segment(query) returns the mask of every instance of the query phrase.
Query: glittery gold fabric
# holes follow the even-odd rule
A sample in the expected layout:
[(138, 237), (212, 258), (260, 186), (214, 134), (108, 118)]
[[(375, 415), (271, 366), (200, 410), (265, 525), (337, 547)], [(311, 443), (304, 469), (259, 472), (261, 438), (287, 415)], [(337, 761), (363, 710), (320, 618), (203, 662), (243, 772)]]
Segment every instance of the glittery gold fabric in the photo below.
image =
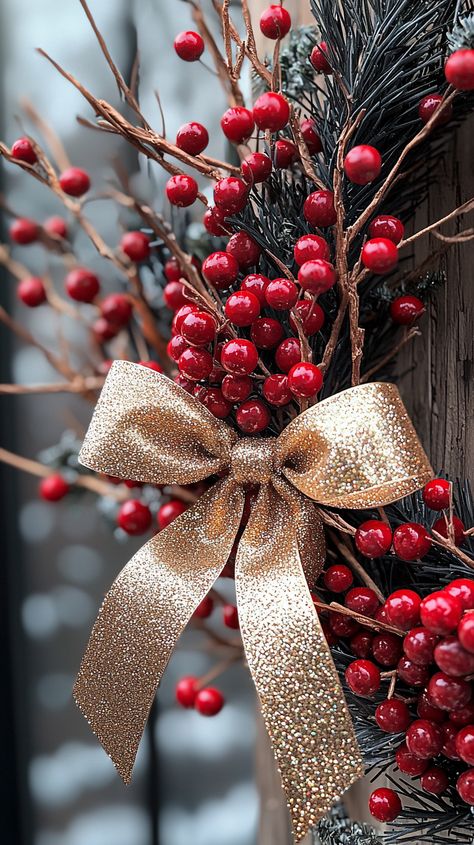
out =
[(277, 438), (242, 438), (175, 383), (147, 368), (119, 360), (111, 367), (80, 454), (81, 464), (114, 476), (160, 484), (189, 484), (219, 473), (222, 477), (194, 505), (146, 544), (123, 569), (102, 604), (75, 685), (75, 699), (125, 781), (129, 781), (137, 750), (154, 695), (177, 640), (198, 605), (215, 581), (229, 556), (241, 522), (246, 485), (258, 485), (258, 496), (239, 544), (236, 559), (236, 593), (243, 644), (285, 790), (296, 842), (302, 837), (363, 772), (362, 761), (339, 680), (308, 589), (322, 568), (325, 552), (323, 525), (310, 499), (327, 506), (362, 508), (383, 505), (420, 487), (434, 475), (394, 385), (375, 383), (352, 388), (317, 404), (296, 418)]

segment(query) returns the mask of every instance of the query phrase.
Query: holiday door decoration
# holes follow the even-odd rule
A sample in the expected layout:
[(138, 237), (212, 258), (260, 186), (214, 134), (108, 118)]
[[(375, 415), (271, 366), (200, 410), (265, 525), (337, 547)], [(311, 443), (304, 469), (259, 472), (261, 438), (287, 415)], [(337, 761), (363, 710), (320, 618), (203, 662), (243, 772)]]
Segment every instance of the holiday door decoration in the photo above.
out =
[[(438, 249), (421, 268), (407, 268), (411, 244), (431, 233), (444, 247), (472, 239), (472, 228), (447, 236), (442, 228), (474, 209), (472, 198), (421, 231), (404, 233), (458, 122), (470, 111), (474, 77), (474, 20), (469, 3), (359, 0), (350, 6), (312, 0), (315, 25), (294, 32), (285, 6), (269, 6), (258, 23), (263, 34), (275, 42), (273, 57), (258, 56), (248, 3), (241, 1), (243, 37), (225, 2), (214, 4), (222, 29), (222, 46), (216, 42), (198, 4), (189, 3), (195, 29), (176, 35), (176, 61), (212, 60), (229, 102), (220, 125), (233, 150), (226, 162), (206, 154), (210, 130), (192, 118), (171, 142), (142, 116), (134, 84), (127, 84), (109, 54), (88, 7), (82, 3), (132, 117), (124, 116), (47, 57), (94, 108), (97, 130), (120, 135), (169, 173), (163, 203), (191, 212), (204, 205), (204, 237), (190, 249), (189, 237), (120, 185), (110, 196), (141, 221), (113, 250), (87, 220), (84, 198), (91, 189), (89, 174), (69, 162), (59, 143), (54, 144), (57, 168), (30, 135), (0, 148), (4, 157), (51, 189), (123, 281), (122, 290), (101, 298), (99, 277), (74, 258), (69, 222), (16, 220), (9, 234), (21, 247), (37, 241), (66, 261), (65, 298), (2, 252), (2, 260), (19, 279), (18, 296), (27, 307), (48, 307), (89, 319), (102, 361), (94, 372), (77, 372), (52, 351), (42, 349), (66, 381), (59, 387), (93, 400), (111, 369), (80, 458), (104, 475), (61, 473), (2, 451), (3, 459), (42, 475), (41, 496), (55, 502), (84, 487), (121, 503), (116, 518), (122, 532), (139, 535), (149, 531), (156, 506), (159, 532), (120, 574), (102, 608), (76, 684), (77, 699), (124, 776), (128, 777), (156, 685), (183, 626), (191, 616), (204, 627), (220, 594), (211, 585), (220, 572), (236, 579), (238, 606), (222, 607), (225, 626), (240, 630), (286, 791), (297, 840), (361, 772), (360, 763), (386, 773), (390, 784), (374, 788), (368, 803), (372, 816), (388, 825), (385, 841), (469, 842), (474, 794), (474, 587), (471, 536), (474, 517), (468, 487), (434, 477), (388, 378), (396, 352), (413, 338), (432, 288), (444, 281), (437, 267)], [(223, 707), (223, 695), (206, 680), (187, 676), (177, 685), (177, 703), (211, 717)], [(320, 838), (329, 845), (343, 835), (358, 845), (378, 837), (334, 810), (318, 826)], [(245, 104), (239, 81), (249, 65), (254, 78), (254, 102)], [(142, 285), (142, 267), (152, 268), (163, 306)], [(279, 682), (275, 656), (283, 648), (293, 656)], [(176, 591), (170, 561), (175, 554), (183, 591)], [(229, 638), (229, 664), (244, 652)], [(23, 330), (4, 313), (1, 319), (20, 334)], [(165, 313), (174, 313), (168, 344)], [(339, 706), (331, 712), (329, 687)], [(348, 702), (342, 702), (336, 669)], [(124, 602), (130, 613), (120, 622)]]

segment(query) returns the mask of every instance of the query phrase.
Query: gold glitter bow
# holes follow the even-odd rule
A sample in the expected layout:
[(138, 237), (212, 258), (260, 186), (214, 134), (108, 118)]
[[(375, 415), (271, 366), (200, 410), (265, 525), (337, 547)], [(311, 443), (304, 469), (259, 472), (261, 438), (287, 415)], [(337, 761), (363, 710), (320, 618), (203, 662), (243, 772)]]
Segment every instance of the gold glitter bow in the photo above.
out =
[(235, 575), (238, 611), (244, 648), (281, 776), (297, 842), (363, 772), (362, 760), (340, 683), (306, 583), (314, 581), (323, 566), (325, 547), (321, 520), (309, 498), (327, 506), (350, 508), (380, 507), (422, 486), (433, 474), (395, 386), (378, 382), (353, 388), (320, 402), (293, 420), (277, 438), (239, 438), (236, 432), (210, 414), (202, 404), (165, 376), (133, 363), (116, 361), (110, 369), (79, 457), (84, 466), (115, 476), (157, 484), (189, 484), (217, 475), (223, 476), (190, 508), (140, 549), (119, 575), (101, 606), (75, 685), (75, 699), (125, 781), (129, 781), (139, 743), (157, 687), (181, 632), (225, 565), (239, 531), (247, 485), (259, 485), (257, 498), (237, 549)]

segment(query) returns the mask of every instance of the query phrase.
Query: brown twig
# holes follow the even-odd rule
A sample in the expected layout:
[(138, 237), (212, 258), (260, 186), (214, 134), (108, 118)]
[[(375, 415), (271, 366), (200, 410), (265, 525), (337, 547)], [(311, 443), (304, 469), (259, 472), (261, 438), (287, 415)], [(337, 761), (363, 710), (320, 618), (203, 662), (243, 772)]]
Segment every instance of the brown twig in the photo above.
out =
[(75, 380), (68, 382), (61, 382), (46, 384), (31, 385), (15, 384), (0, 384), (0, 394), (7, 395), (55, 394), (58, 393), (72, 393), (76, 394), (86, 393), (100, 390), (104, 382), (104, 377), (98, 377), (92, 376), (86, 377), (78, 376)]
[(364, 584), (375, 592), (380, 602), (384, 604), (385, 598), (377, 585), (369, 575), (351, 551), (331, 530), (329, 533), (332, 540), (338, 551)]
[(415, 337), (421, 334), (417, 327), (413, 327), (404, 331), (401, 338), (398, 343), (393, 346), (391, 350), (362, 375), (360, 381), (361, 384), (370, 381), (373, 375), (381, 369), (395, 357), (401, 349)]
[(434, 231), (440, 226), (452, 220), (469, 212), (474, 209), (474, 198), (470, 199), (446, 215), (442, 218), (431, 224), (407, 238), (401, 241), (398, 245), (400, 249), (414, 242), (425, 235), (431, 232), (442, 240), (455, 243), (459, 236), (453, 236), (455, 240), (454, 241), (450, 238)]

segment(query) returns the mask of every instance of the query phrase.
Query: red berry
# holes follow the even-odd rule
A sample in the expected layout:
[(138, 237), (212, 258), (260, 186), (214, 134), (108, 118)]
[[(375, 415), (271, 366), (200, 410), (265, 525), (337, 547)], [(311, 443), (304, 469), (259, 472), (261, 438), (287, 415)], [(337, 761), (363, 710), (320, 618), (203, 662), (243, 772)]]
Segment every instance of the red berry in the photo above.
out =
[(337, 219), (337, 215), (334, 204), (334, 196), (333, 192), (326, 190), (319, 190), (312, 193), (306, 198), (303, 208), (303, 213), (305, 218), (311, 226), (324, 228), (335, 224)]
[(185, 286), (180, 281), (170, 281), (165, 286), (163, 290), (163, 300), (168, 307), (174, 311), (176, 311), (186, 303), (185, 290)]
[(417, 627), (411, 629), (407, 634), (403, 642), (403, 649), (406, 656), (414, 663), (420, 666), (426, 666), (433, 662), (434, 656), (434, 649), (438, 639), (437, 635), (423, 627)]
[(409, 589), (401, 589), (392, 593), (386, 601), (385, 606), (388, 621), (395, 626), (407, 631), (419, 623), (419, 610), (421, 602), (421, 598), (413, 591)]
[(355, 656), (364, 659), (368, 659), (372, 654), (372, 635), (365, 631), (360, 631), (351, 638), (349, 642), (350, 647)]
[(39, 494), (44, 501), (54, 502), (58, 501), (68, 494), (70, 486), (60, 474), (52, 474), (42, 479), (39, 485)]
[(269, 177), (272, 171), (272, 161), (268, 155), (256, 152), (247, 156), (242, 163), (241, 166), (242, 175), (246, 182), (250, 184), (255, 183), (260, 183), (266, 181)]
[(379, 605), (379, 601), (376, 594), (372, 589), (364, 587), (353, 587), (346, 595), (344, 603), (347, 608), (368, 617), (373, 617)]
[(296, 334), (298, 330), (297, 324), (294, 314), (296, 313), (302, 322), (302, 327), (304, 334), (308, 337), (318, 332), (324, 324), (325, 317), (322, 308), (313, 300), (300, 300), (295, 305), (294, 309), (290, 314), (289, 321), (291, 327)]
[(151, 511), (148, 506), (135, 499), (126, 501), (122, 504), (119, 510), (117, 520), (119, 527), (128, 534), (133, 536), (140, 535), (147, 531), (151, 525), (152, 519)]
[(436, 766), (428, 768), (421, 778), (421, 785), (423, 790), (432, 794), (441, 795), (447, 788), (449, 784), (448, 777), (444, 770)]
[(371, 222), (368, 229), (369, 235), (372, 239), (384, 238), (389, 240), (398, 245), (403, 238), (404, 232), (404, 224), (396, 217), (382, 214), (375, 217)]
[(255, 240), (243, 230), (232, 235), (226, 247), (226, 253), (233, 255), (242, 269), (247, 269), (257, 264), (261, 254), (261, 249)]
[(288, 310), (294, 306), (298, 297), (298, 290), (294, 282), (286, 278), (278, 278), (270, 281), (265, 290), (265, 296), (268, 306), (276, 310)]
[(389, 733), (398, 733), (402, 731), (406, 731), (411, 721), (411, 717), (409, 709), (406, 703), (400, 700), (392, 698), (381, 702), (377, 707), (375, 713), (375, 720), (382, 731)]
[(421, 524), (415, 523), (405, 523), (396, 528), (393, 535), (393, 546), (396, 555), (403, 560), (408, 561), (418, 560), (424, 557), (431, 547), (431, 539), (426, 529)]
[(367, 520), (358, 527), (355, 534), (355, 544), (360, 553), (369, 558), (375, 558), (383, 556), (389, 551), (392, 541), (392, 532), (390, 526), (386, 523), (380, 520)]
[(458, 624), (462, 615), (462, 606), (460, 600), (443, 591), (437, 591), (426, 597), (421, 603), (420, 612), (422, 624), (432, 632), (443, 635), (451, 632)]
[(191, 676), (185, 676), (179, 680), (176, 686), (175, 693), (176, 700), (183, 708), (190, 708), (194, 706), (197, 691), (198, 678)]
[(65, 282), (65, 288), (68, 294), (73, 300), (86, 303), (92, 302), (98, 294), (100, 287), (99, 279), (94, 273), (87, 269), (79, 267), (71, 271), (66, 275)]
[(34, 242), (38, 239), (39, 232), (39, 228), (36, 222), (27, 218), (17, 218), (11, 225), (9, 229), (9, 234), (12, 241), (21, 245), (28, 245)]
[(450, 722), (457, 727), (463, 727), (469, 724), (474, 724), (474, 702), (471, 702), (464, 707), (450, 713), (449, 718)]
[(474, 654), (474, 613), (466, 613), (459, 623), (457, 632), (460, 641), (462, 645), (469, 653)]
[(321, 627), (323, 631), (324, 635), (329, 646), (335, 646), (338, 642), (338, 638), (331, 630), (327, 621), (323, 619), (324, 620), (320, 620)]
[(262, 393), (264, 397), (270, 404), (278, 407), (286, 405), (293, 400), (293, 395), (288, 386), (288, 377), (283, 374), (272, 374), (263, 381)]
[(265, 291), (269, 281), (267, 277), (260, 274), (250, 274), (245, 277), (242, 282), (240, 288), (253, 294), (257, 297), (261, 305), (266, 305)]
[(345, 679), (352, 692), (357, 695), (364, 696), (370, 696), (375, 694), (380, 687), (380, 671), (373, 662), (366, 660), (357, 660), (350, 663), (345, 672)]
[(294, 247), (294, 256), (296, 263), (300, 266), (309, 261), (319, 259), (327, 261), (330, 256), (330, 250), (327, 241), (323, 238), (317, 235), (308, 234), (299, 238)]
[(239, 327), (251, 325), (257, 318), (260, 312), (260, 303), (258, 298), (253, 294), (244, 290), (239, 290), (228, 297), (225, 306), (225, 313), (227, 318), (235, 325)]
[(182, 374), (187, 378), (193, 381), (200, 381), (207, 378), (213, 370), (213, 359), (209, 352), (198, 347), (186, 349), (181, 355), (178, 361), (178, 366)]
[(372, 649), (374, 659), (380, 664), (385, 667), (391, 667), (396, 666), (400, 658), (402, 649), (400, 637), (388, 632), (383, 631), (373, 636)]
[(251, 378), (246, 375), (239, 376), (239, 375), (228, 374), (223, 379), (221, 387), (223, 395), (229, 402), (233, 403), (245, 401), (251, 394), (253, 387)]
[(287, 338), (278, 345), (275, 354), (275, 362), (279, 369), (285, 373), (289, 372), (293, 366), (301, 361), (301, 349), (299, 340), (295, 338)]
[(335, 593), (339, 593), (344, 592), (352, 586), (353, 582), (353, 575), (349, 567), (344, 564), (334, 564), (327, 569), (323, 574), (323, 579), (325, 587), (329, 590)]
[(432, 527), (432, 530), (445, 538), (449, 537), (452, 532), (454, 536), (454, 543), (458, 546), (462, 544), (464, 540), (465, 531), (465, 527), (462, 521), (455, 515), (452, 516), (451, 524), (448, 526), (446, 519), (442, 517), (435, 521)]
[(283, 327), (279, 321), (273, 318), (267, 317), (262, 317), (255, 320), (252, 325), (250, 334), (252, 340), (259, 349), (271, 349), (278, 345), (282, 338), (284, 333)]
[(429, 721), (420, 719), (413, 722), (408, 729), (406, 737), (407, 746), (410, 751), (421, 759), (430, 759), (440, 753), (442, 746), (442, 736), (439, 728), (436, 724)]
[(237, 144), (241, 144), (248, 140), (254, 131), (255, 125), (252, 112), (248, 109), (239, 106), (229, 108), (224, 114), (221, 119), (221, 127), (225, 136), (231, 141)]
[(61, 174), (59, 181), (60, 186), (65, 194), (75, 197), (79, 197), (86, 193), (90, 187), (90, 177), (86, 171), (77, 167), (70, 167)]
[(466, 706), (471, 700), (472, 692), (470, 683), (462, 679), (450, 677), (441, 671), (432, 676), (429, 682), (427, 690), (428, 698), (430, 702), (440, 709), (448, 711), (452, 711), (460, 709)]
[(210, 387), (201, 391), (200, 400), (205, 407), (216, 417), (219, 419), (225, 419), (230, 413), (232, 409), (232, 405), (225, 398), (220, 388), (216, 387)]
[(198, 184), (194, 178), (185, 174), (176, 174), (170, 178), (166, 184), (166, 194), (169, 201), (172, 205), (180, 207), (188, 207), (194, 203), (198, 194)]
[(470, 805), (474, 805), (474, 768), (470, 768), (464, 772), (457, 778), (456, 789), (459, 795), (464, 802)]
[(300, 129), (302, 136), (308, 148), (309, 155), (315, 155), (322, 151), (322, 147), (321, 140), (318, 134), (315, 121), (310, 118), (301, 121)]
[(448, 82), (459, 90), (474, 90), (474, 49), (461, 49), (451, 54), (445, 65), (445, 75)]
[(414, 663), (406, 657), (402, 656), (397, 665), (397, 673), (400, 679), (404, 681), (407, 685), (417, 687), (424, 686), (428, 683), (430, 676), (428, 668), (424, 666), (420, 666)]
[(158, 373), (163, 373), (163, 368), (156, 362), (152, 360), (142, 360), (138, 362), (139, 365)]
[(42, 279), (35, 277), (28, 277), (20, 281), (16, 290), (18, 298), (26, 305), (30, 307), (36, 307), (47, 301), (46, 291)]
[(208, 716), (213, 716), (219, 713), (224, 704), (224, 699), (221, 693), (215, 688), (210, 687), (202, 689), (197, 693), (194, 704), (195, 708), (201, 715)]
[(449, 507), (451, 490), (452, 486), (450, 482), (445, 479), (439, 478), (435, 478), (427, 483), (423, 489), (423, 499), (426, 505), (433, 510), (437, 511), (445, 509)]
[(251, 399), (239, 406), (236, 413), (236, 421), (238, 426), (244, 433), (249, 434), (259, 433), (265, 429), (270, 422), (271, 418), (269, 411), (264, 403), (257, 399)]
[(173, 330), (177, 333), (181, 333), (182, 323), (183, 325), (184, 320), (188, 314), (199, 311), (199, 307), (194, 303), (188, 302), (179, 308), (175, 314), (172, 325)]
[(332, 74), (332, 69), (327, 57), (327, 45), (324, 41), (313, 47), (310, 57), (310, 61), (313, 67), (316, 71), (327, 75)]
[(439, 642), (435, 649), (434, 654), (435, 661), (439, 668), (448, 675), (454, 677), (464, 677), (474, 673), (474, 655), (463, 648), (456, 636), (449, 636)]
[(253, 112), (254, 119), (259, 129), (274, 132), (281, 130), (286, 126), (289, 120), (290, 112), (289, 102), (281, 94), (274, 92), (267, 92), (258, 97), (254, 105)]
[(206, 595), (196, 608), (192, 617), (201, 619), (208, 618), (211, 614), (214, 608), (214, 602), (210, 595)]
[(191, 155), (196, 156), (203, 152), (209, 142), (209, 137), (207, 129), (201, 124), (197, 122), (188, 122), (181, 126), (177, 133), (176, 140), (176, 145), (183, 151)]
[(417, 713), (419, 717), (437, 723), (443, 723), (446, 718), (446, 713), (442, 710), (430, 703), (426, 690), (419, 694), (417, 705)]
[(366, 145), (360, 145), (351, 149), (346, 156), (344, 162), (344, 170), (346, 175), (350, 181), (358, 185), (365, 185), (373, 181), (379, 176), (382, 165), (382, 159), (379, 151), (372, 146)]
[(248, 185), (241, 179), (230, 176), (219, 180), (214, 187), (214, 202), (217, 207), (230, 215), (236, 214), (243, 210), (247, 202), (248, 196)]
[(298, 150), (296, 146), (293, 142), (286, 139), (278, 139), (273, 146), (273, 162), (276, 169), (286, 169), (292, 165), (297, 160), (299, 156)]
[(120, 243), (120, 247), (123, 253), (133, 262), (140, 262), (146, 260), (150, 254), (150, 239), (146, 234), (140, 231), (131, 231), (125, 233), (122, 237)]
[(14, 142), (11, 148), (11, 154), (15, 159), (34, 165), (37, 161), (37, 155), (31, 142), (27, 137), (21, 137)]
[[(435, 93), (427, 95), (419, 102), (418, 113), (421, 120), (425, 125), (431, 118), (439, 108), (443, 100), (443, 96), (440, 94)], [(433, 121), (433, 126), (442, 126), (449, 122), (452, 117), (452, 104), (449, 104), (444, 107), (440, 115)]]
[(236, 338), (226, 342), (222, 348), (221, 359), (221, 363), (223, 367), (227, 372), (239, 375), (248, 375), (253, 372), (258, 362), (258, 353), (255, 344), (244, 338)]
[(64, 219), (59, 216), (52, 216), (45, 221), (43, 225), (44, 230), (51, 236), (55, 236), (64, 239), (68, 238), (68, 232), (66, 223)]
[(306, 261), (300, 268), (298, 274), (298, 280), (302, 288), (315, 295), (319, 295), (325, 292), (335, 284), (336, 280), (336, 273), (332, 264), (322, 259), (314, 259), (316, 260)]
[(203, 217), (203, 223), (209, 234), (216, 236), (223, 236), (227, 235), (230, 227), (225, 221), (225, 213), (221, 210), (215, 207), (209, 207), (206, 211)]
[(102, 301), (100, 305), (100, 311), (102, 316), (108, 321), (118, 326), (126, 325), (130, 320), (133, 312), (132, 305), (129, 299), (126, 295), (117, 293), (106, 296)]
[(462, 760), (470, 765), (474, 765), (474, 724), (462, 728), (458, 733), (456, 737), (456, 747), (457, 753)]
[(112, 322), (103, 317), (99, 317), (93, 324), (92, 329), (94, 335), (98, 343), (102, 344), (115, 337), (120, 330), (120, 326)]
[(193, 393), (195, 386), (194, 382), (190, 380), (180, 373), (172, 380), (177, 384), (189, 393)]
[(239, 628), (239, 624), (237, 607), (231, 604), (225, 604), (222, 609), (222, 614), (224, 625), (229, 628), (236, 630)]
[(283, 6), (277, 5), (271, 5), (262, 12), (260, 19), (260, 29), (263, 35), (268, 38), (274, 40), (285, 37), (291, 28), (291, 18), (289, 13)]
[(235, 257), (225, 252), (213, 252), (203, 261), (202, 268), (202, 273), (206, 280), (218, 290), (223, 290), (231, 286), (237, 279), (239, 272), (239, 266)]
[(309, 362), (300, 362), (292, 366), (288, 374), (288, 385), (292, 393), (299, 398), (312, 398), (318, 393), (322, 386), (323, 382), (323, 378), (319, 367)]
[(393, 300), (390, 306), (390, 315), (394, 323), (401, 325), (409, 325), (422, 316), (425, 311), (425, 307), (422, 301), (417, 297), (409, 295), (404, 295)]
[(332, 632), (338, 637), (346, 638), (349, 637), (353, 637), (359, 630), (359, 625), (353, 618), (337, 612), (331, 611), (329, 614), (329, 625)]
[(187, 342), (193, 345), (200, 346), (207, 346), (216, 337), (216, 323), (213, 317), (206, 312), (200, 311), (193, 311), (186, 316), (182, 322), (181, 327), (181, 333)]
[(164, 267), (164, 274), (168, 282), (174, 281), (178, 281), (182, 278), (183, 274), (182, 270), (176, 258), (172, 257), (165, 262)]
[(392, 789), (384, 787), (380, 787), (372, 792), (369, 798), (369, 810), (372, 816), (378, 820), (385, 823), (394, 821), (398, 816), (402, 809), (401, 801), (397, 793)]
[(367, 269), (376, 274), (383, 275), (391, 272), (397, 266), (398, 260), (398, 250), (393, 241), (382, 237), (377, 237), (368, 240), (364, 245), (361, 254), (362, 262)]
[(183, 513), (187, 509), (187, 505), (182, 501), (178, 499), (172, 499), (164, 504), (158, 509), (157, 516), (157, 521), (159, 529), (161, 530), (165, 528), (175, 519)]
[(174, 48), (178, 56), (184, 61), (191, 62), (199, 60), (204, 50), (205, 46), (203, 38), (197, 32), (191, 31), (183, 31), (177, 35), (174, 41)]
[(428, 762), (409, 751), (405, 743), (398, 748), (395, 755), (397, 765), (400, 771), (413, 777), (418, 777), (428, 768)]
[(444, 722), (440, 727), (443, 743), (441, 751), (442, 754), (449, 759), (454, 760), (460, 760), (456, 747), (456, 738), (458, 730), (452, 722)]

